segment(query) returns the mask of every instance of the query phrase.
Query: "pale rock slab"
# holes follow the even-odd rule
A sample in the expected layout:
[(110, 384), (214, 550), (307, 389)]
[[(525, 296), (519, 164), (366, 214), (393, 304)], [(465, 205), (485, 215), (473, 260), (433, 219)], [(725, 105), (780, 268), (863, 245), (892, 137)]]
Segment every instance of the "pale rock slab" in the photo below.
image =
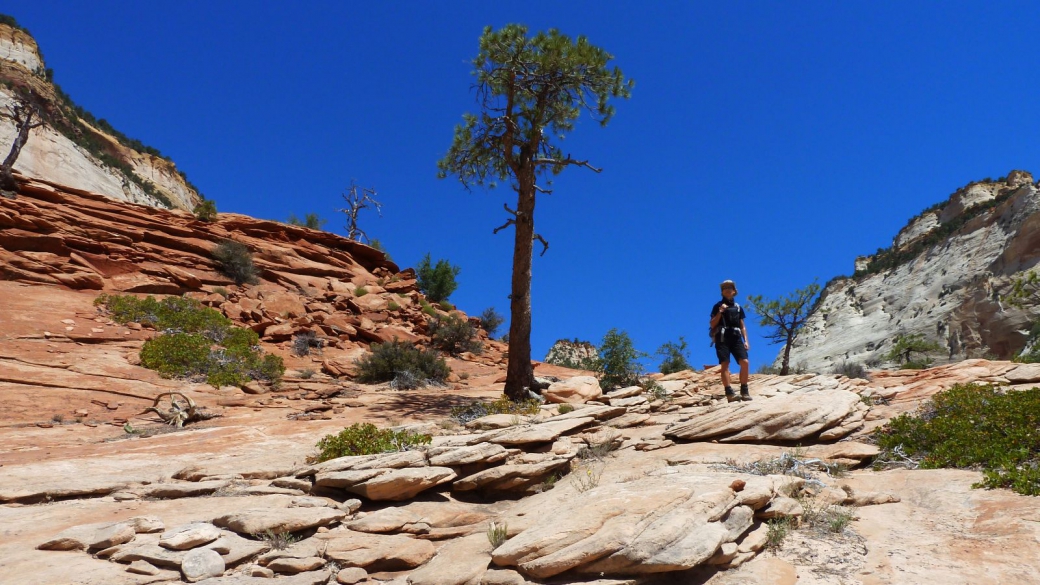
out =
[(421, 492), (453, 480), (457, 475), (455, 471), (447, 467), (421, 467), (416, 468), (390, 469), (335, 473), (325, 477), (319, 476), (316, 483), (323, 486), (337, 487), (364, 497), (373, 501), (400, 501), (410, 499)]
[(1022, 364), (1003, 375), (1011, 384), (1020, 384), (1040, 382), (1040, 364), (1035, 363), (1031, 364)]
[(549, 403), (566, 403), (579, 404), (602, 397), (602, 390), (598, 380), (592, 376), (576, 376), (565, 380), (553, 383), (543, 392), (543, 396)]
[(315, 556), (302, 558), (281, 558), (273, 560), (266, 567), (277, 573), (292, 575), (304, 572), (317, 570), (325, 566), (326, 562), (323, 558)]
[(802, 441), (811, 439), (827, 428), (839, 426), (844, 419), (854, 413), (860, 401), (859, 396), (851, 392), (840, 390), (823, 390), (792, 394), (780, 394), (772, 398), (722, 405), (713, 408), (688, 421), (670, 426), (663, 433), (666, 438), (689, 440), (717, 439), (722, 442)]
[(211, 578), (197, 582), (202, 585), (326, 585), (332, 574), (326, 570), (309, 572), (290, 576), (281, 576), (275, 580), (265, 577), (257, 577), (241, 575)]
[(344, 585), (354, 585), (368, 578), (368, 572), (359, 567), (349, 567), (341, 570), (337, 573), (336, 578), (337, 583)]
[(336, 530), (313, 537), (325, 543), (325, 557), (336, 562), (343, 566), (360, 567), (370, 571), (396, 571), (412, 569), (425, 563), (436, 553), (432, 542), (420, 540), (401, 535), (375, 535), (345, 530)]
[(408, 585), (470, 585), (479, 584), (491, 560), (491, 545), (486, 534), (474, 534), (469, 536), (452, 541), (440, 548), (432, 559), (407, 577)]
[[(743, 493), (754, 483), (772, 486), (767, 478), (753, 478), (737, 484), (738, 475), (722, 473), (699, 473), (679, 468), (669, 468), (656, 475), (648, 475), (630, 482), (597, 486), (576, 497), (569, 489), (555, 489), (527, 499), (503, 518), (511, 532), (519, 531), (492, 553), (494, 563), (501, 567), (516, 567), (524, 574), (543, 579), (571, 570), (583, 573), (602, 573), (606, 575), (652, 573), (690, 569), (703, 563), (713, 556), (729, 535), (745, 522), (741, 511), (728, 528), (725, 521), (733, 508), (741, 503), (731, 484), (740, 487)], [(546, 509), (554, 510), (553, 521), (547, 524), (529, 516)]]
[(570, 418), (561, 420), (557, 416), (545, 423), (510, 428), (490, 436), (487, 440), (497, 444), (509, 446), (520, 446), (535, 443), (543, 443), (553, 441), (564, 434), (592, 424), (596, 419), (589, 417)]
[(479, 443), (481, 444), (456, 447), (435, 447), (428, 450), (427, 455), (431, 466), (455, 467), (477, 463), (484, 463), (488, 464), (500, 462), (508, 457), (509, 451), (501, 445), (493, 443)]
[(189, 551), (185, 555), (181, 564), (181, 571), (185, 579), (189, 582), (194, 583), (208, 578), (222, 576), (225, 569), (225, 564), (223, 558), (215, 551), (203, 548)]
[(552, 472), (567, 467), (570, 463), (570, 458), (548, 459), (540, 463), (520, 464), (508, 464), (495, 467), (479, 472), (456, 481), (451, 488), (457, 491), (471, 491), (475, 490), (490, 491), (523, 491), (535, 484), (541, 482)]
[(222, 533), (220, 529), (210, 523), (200, 522), (173, 528), (162, 534), (159, 541), (159, 546), (173, 550), (185, 550), (198, 547), (212, 542), (218, 539)]
[(260, 534), (269, 530), (274, 533), (293, 532), (321, 526), (327, 526), (344, 518), (346, 514), (340, 510), (329, 508), (285, 508), (283, 509), (261, 509), (247, 510), (218, 517), (213, 520), (213, 524), (246, 535)]

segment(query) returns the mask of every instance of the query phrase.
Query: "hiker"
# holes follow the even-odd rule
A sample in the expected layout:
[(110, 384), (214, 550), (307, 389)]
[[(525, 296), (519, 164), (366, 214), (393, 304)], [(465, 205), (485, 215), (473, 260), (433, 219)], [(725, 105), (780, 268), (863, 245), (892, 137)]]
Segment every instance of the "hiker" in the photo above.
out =
[[(710, 329), (721, 369), (721, 379), (725, 388), (726, 401), (732, 402), (737, 400), (752, 401), (748, 386), (749, 368), (748, 355), (749, 345), (745, 322), (745, 312), (734, 299), (738, 291), (733, 280), (725, 280), (720, 286), (723, 299), (714, 305), (711, 312)], [(731, 385), (731, 378), (729, 367), (731, 354), (740, 364), (740, 397), (736, 395)]]

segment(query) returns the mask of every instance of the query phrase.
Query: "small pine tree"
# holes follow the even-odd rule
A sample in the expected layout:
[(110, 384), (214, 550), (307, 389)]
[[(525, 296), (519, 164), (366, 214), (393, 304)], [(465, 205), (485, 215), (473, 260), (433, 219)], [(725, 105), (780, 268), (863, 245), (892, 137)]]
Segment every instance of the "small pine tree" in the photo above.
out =
[(494, 307), (489, 307), (480, 314), (480, 321), (489, 338), (493, 338), (495, 335), (498, 329), (504, 322), (504, 317), (496, 311)]
[(638, 384), (639, 378), (643, 373), (643, 366), (637, 361), (648, 355), (635, 349), (632, 340), (626, 332), (613, 328), (605, 335), (599, 349), (600, 384), (605, 390), (630, 386)]
[(218, 214), (215, 201), (203, 197), (201, 201), (194, 209), (194, 214), (197, 219), (201, 221), (210, 222), (216, 221)]
[(685, 370), (691, 369), (687, 359), (689, 355), (688, 345), (684, 338), (680, 335), (678, 343), (669, 341), (664, 344), (657, 350), (656, 354), (662, 356), (664, 359), (660, 366), (660, 372), (663, 374), (670, 374)]
[(461, 269), (451, 264), (445, 259), (439, 259), (436, 264), (432, 263), (430, 253), (427, 253), (416, 269), (417, 283), (420, 290), (431, 302), (440, 302), (448, 299), (458, 286), (456, 279)]

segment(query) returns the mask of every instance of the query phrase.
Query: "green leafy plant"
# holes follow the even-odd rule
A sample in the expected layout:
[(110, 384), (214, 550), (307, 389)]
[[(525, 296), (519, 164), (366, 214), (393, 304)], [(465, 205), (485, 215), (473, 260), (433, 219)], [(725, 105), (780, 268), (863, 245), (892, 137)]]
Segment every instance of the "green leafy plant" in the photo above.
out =
[(901, 363), (903, 369), (922, 369), (931, 365), (930, 353), (940, 351), (941, 347), (936, 342), (926, 340), (921, 333), (896, 335), (893, 346), (886, 356), (888, 360)]
[(630, 386), (638, 384), (640, 377), (643, 373), (643, 367), (637, 360), (644, 358), (646, 354), (635, 349), (631, 339), (626, 332), (615, 329), (611, 329), (604, 337), (599, 349), (599, 375), (600, 383), (605, 390)]
[(416, 270), (418, 289), (432, 302), (446, 301), (458, 286), (456, 279), (461, 269), (453, 265), (447, 259), (440, 259), (434, 264), (431, 260), (431, 256), (428, 252), (419, 264)]
[(664, 358), (660, 366), (659, 372), (665, 375), (687, 370), (692, 369), (688, 362), (689, 353), (687, 341), (680, 335), (678, 343), (669, 341), (664, 344), (657, 350), (656, 354)]
[(319, 462), (346, 456), (365, 455), (401, 451), (430, 443), (432, 439), (430, 435), (389, 429), (380, 429), (370, 423), (355, 423), (334, 435), (327, 435), (317, 442), (318, 455), (314, 459)]
[(464, 352), (480, 353), (483, 348), (481, 342), (477, 338), (475, 328), (467, 321), (455, 314), (450, 314), (446, 317), (436, 316), (428, 322), (428, 329), (433, 346), (455, 357)]
[(285, 550), (300, 540), (300, 537), (294, 535), (290, 532), (285, 531), (276, 533), (269, 529), (261, 533), (253, 536), (262, 541), (268, 545), (273, 550)]
[(1005, 391), (993, 386), (957, 385), (938, 393), (915, 414), (905, 413), (893, 419), (876, 433), (877, 443), (882, 450), (878, 461), (912, 459), (925, 469), (944, 468), (981, 469), (984, 479), (972, 487), (1007, 488), (1024, 495), (1040, 495), (1040, 409), (1040, 388), (1018, 391)]
[(258, 280), (258, 271), (253, 262), (252, 253), (246, 245), (232, 240), (224, 240), (219, 243), (212, 252), (213, 257), (222, 273), (230, 278), (238, 285), (247, 284), (256, 284)]
[(310, 229), (321, 230), (328, 220), (319, 217), (318, 213), (307, 213), (302, 220), (294, 214), (290, 214), (290, 215), (286, 222), (291, 225), (310, 228)]
[(815, 281), (805, 287), (774, 299), (767, 299), (760, 295), (748, 295), (748, 302), (752, 309), (759, 317), (759, 325), (771, 329), (765, 336), (774, 344), (784, 343), (779, 375), (789, 375), (790, 354), (793, 343), (815, 309), (819, 301), (820, 285)]
[(391, 300), (388, 304), (388, 310), (394, 312), (399, 311), (402, 307), (397, 303)]
[(444, 382), (450, 374), (450, 369), (444, 360), (435, 350), (419, 350), (412, 343), (394, 340), (380, 344), (372, 344), (370, 353), (356, 360), (358, 382), (368, 383), (393, 382), (397, 388), (406, 389)]
[(215, 201), (203, 197), (198, 205), (194, 209), (194, 216), (201, 221), (208, 222), (212, 222), (217, 220), (218, 214)]
[(499, 327), (504, 323), (504, 317), (496, 311), (494, 307), (487, 307), (481, 314), (479, 318), (482, 326), (486, 332), (489, 338), (493, 338), (497, 332)]
[(540, 404), (537, 400), (531, 399), (519, 402), (515, 402), (503, 396), (492, 402), (477, 401), (466, 405), (455, 406), (450, 409), (450, 418), (460, 424), (464, 424), (482, 417), (497, 414), (532, 415), (539, 413)]
[(101, 294), (94, 303), (105, 309), (114, 321), (123, 324), (134, 322), (153, 328), (163, 333), (145, 342), (140, 354), (142, 366), (156, 371), (164, 377), (201, 378), (216, 387), (227, 385), (241, 385), (253, 378), (277, 383), (285, 371), (282, 358), (261, 352), (257, 334), (251, 330), (233, 326), (232, 322), (214, 309), (202, 306), (197, 300), (183, 297), (167, 297), (160, 301), (151, 296), (141, 299), (128, 295), (113, 295)]
[(559, 414), (565, 414), (574, 411), (575, 407), (572, 405), (567, 403), (563, 403), (558, 406), (557, 410)]
[(793, 519), (785, 516), (773, 519), (767, 521), (767, 535), (766, 548), (772, 550), (777, 550), (781, 548), (785, 539), (793, 529), (794, 523)]
[(354, 295), (357, 297), (362, 297), (368, 294), (369, 291), (364, 287), (362, 286), (358, 286), (360, 287), (355, 288)]

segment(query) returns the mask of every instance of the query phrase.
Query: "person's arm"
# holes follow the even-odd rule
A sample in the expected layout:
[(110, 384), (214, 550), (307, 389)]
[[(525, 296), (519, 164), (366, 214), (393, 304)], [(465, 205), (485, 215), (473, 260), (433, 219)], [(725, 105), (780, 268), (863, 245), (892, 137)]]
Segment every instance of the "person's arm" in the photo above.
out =
[(750, 350), (749, 340), (745, 324), (745, 320), (741, 318), (740, 325), (744, 341), (744, 345), (746, 350)]
[(714, 328), (718, 325), (721, 320), (723, 316), (722, 310), (718, 307), (714, 307), (712, 316), (710, 322), (710, 327)]

